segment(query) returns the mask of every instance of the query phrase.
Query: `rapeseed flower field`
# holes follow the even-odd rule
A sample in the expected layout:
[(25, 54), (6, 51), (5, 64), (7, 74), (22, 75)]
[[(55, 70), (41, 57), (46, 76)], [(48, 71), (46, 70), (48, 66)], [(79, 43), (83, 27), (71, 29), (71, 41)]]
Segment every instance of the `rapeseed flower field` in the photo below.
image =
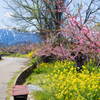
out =
[(44, 83), (45, 87), (44, 92), (45, 90), (47, 91), (45, 95), (48, 94), (50, 95), (44, 99), (47, 100), (100, 100), (100, 69), (96, 69), (96, 67), (91, 66), (88, 64), (87, 64), (83, 66), (83, 72), (82, 70), (79, 74), (76, 70), (75, 65), (76, 65), (75, 62), (71, 61), (57, 61), (54, 63), (43, 63), (39, 65), (39, 69), (44, 68), (45, 70), (51, 67), (52, 69), (53, 70), (49, 72), (51, 73), (46, 74), (44, 78), (43, 85)]

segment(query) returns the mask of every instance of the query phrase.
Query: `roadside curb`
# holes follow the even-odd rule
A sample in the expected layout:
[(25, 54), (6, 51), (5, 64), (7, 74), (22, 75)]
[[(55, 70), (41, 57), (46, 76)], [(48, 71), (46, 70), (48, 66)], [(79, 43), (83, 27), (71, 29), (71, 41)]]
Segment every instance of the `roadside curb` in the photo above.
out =
[[(23, 85), (25, 83), (26, 79), (32, 72), (35, 67), (36, 69), (37, 63), (34, 63), (34, 65), (32, 65), (25, 69), (20, 73), (18, 75), (14, 82), (14, 85)], [(28, 95), (28, 100), (34, 100), (33, 97), (32, 99), (30, 95)], [(10, 100), (14, 100), (13, 96), (10, 96)]]

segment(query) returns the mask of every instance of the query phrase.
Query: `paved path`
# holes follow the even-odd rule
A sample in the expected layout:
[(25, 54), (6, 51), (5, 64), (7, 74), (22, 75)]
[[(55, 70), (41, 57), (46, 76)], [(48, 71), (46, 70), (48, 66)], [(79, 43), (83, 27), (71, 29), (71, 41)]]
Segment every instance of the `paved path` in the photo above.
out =
[(0, 61), (0, 100), (6, 100), (7, 94), (7, 92), (8, 88), (7, 90), (8, 85), (7, 84), (11, 79), (17, 71), (18, 71), (23, 67), (25, 67), (25, 62), (29, 61), (28, 60), (27, 58), (19, 58), (7, 57), (3, 57), (4, 60)]

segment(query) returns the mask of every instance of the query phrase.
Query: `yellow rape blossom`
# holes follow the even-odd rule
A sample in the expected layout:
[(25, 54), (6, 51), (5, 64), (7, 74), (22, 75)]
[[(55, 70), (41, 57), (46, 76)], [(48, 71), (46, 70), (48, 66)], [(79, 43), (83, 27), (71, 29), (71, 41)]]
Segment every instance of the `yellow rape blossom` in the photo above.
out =
[[(89, 70), (91, 66), (89, 66), (89, 69), (87, 65), (83, 66), (82, 65), (83, 69), (82, 73), (78, 73), (77, 74), (76, 69), (74, 65), (74, 62), (69, 61), (71, 62), (62, 61), (64, 62), (57, 61), (54, 66), (54, 70), (52, 71), (50, 75), (46, 75), (48, 76), (44, 78), (48, 78), (47, 77), (49, 78), (45, 80), (49, 81), (48, 82), (50, 81), (51, 82), (48, 86), (49, 92), (50, 90), (54, 98), (55, 96), (56, 98), (57, 99), (53, 98), (52, 100), (54, 99), (57, 100), (93, 100), (91, 99), (96, 100), (100, 100), (99, 96), (100, 86), (100, 77), (99, 68), (96, 72), (96, 68), (91, 68), (91, 70)], [(97, 96), (97, 99), (92, 99), (96, 96)], [(48, 66), (50, 66), (49, 64)]]

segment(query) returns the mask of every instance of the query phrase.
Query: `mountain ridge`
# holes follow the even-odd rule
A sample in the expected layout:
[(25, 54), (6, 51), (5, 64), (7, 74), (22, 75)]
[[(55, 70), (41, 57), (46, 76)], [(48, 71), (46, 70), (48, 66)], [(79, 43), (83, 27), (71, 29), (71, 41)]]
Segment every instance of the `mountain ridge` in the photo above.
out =
[(38, 36), (36, 34), (30, 33), (24, 33), (23, 31), (23, 34), (20, 34), (20, 32), (14, 30), (6, 29), (0, 29), (0, 45), (14, 45), (14, 44), (22, 42), (23, 43), (28, 43), (30, 41), (36, 43), (38, 43)]

